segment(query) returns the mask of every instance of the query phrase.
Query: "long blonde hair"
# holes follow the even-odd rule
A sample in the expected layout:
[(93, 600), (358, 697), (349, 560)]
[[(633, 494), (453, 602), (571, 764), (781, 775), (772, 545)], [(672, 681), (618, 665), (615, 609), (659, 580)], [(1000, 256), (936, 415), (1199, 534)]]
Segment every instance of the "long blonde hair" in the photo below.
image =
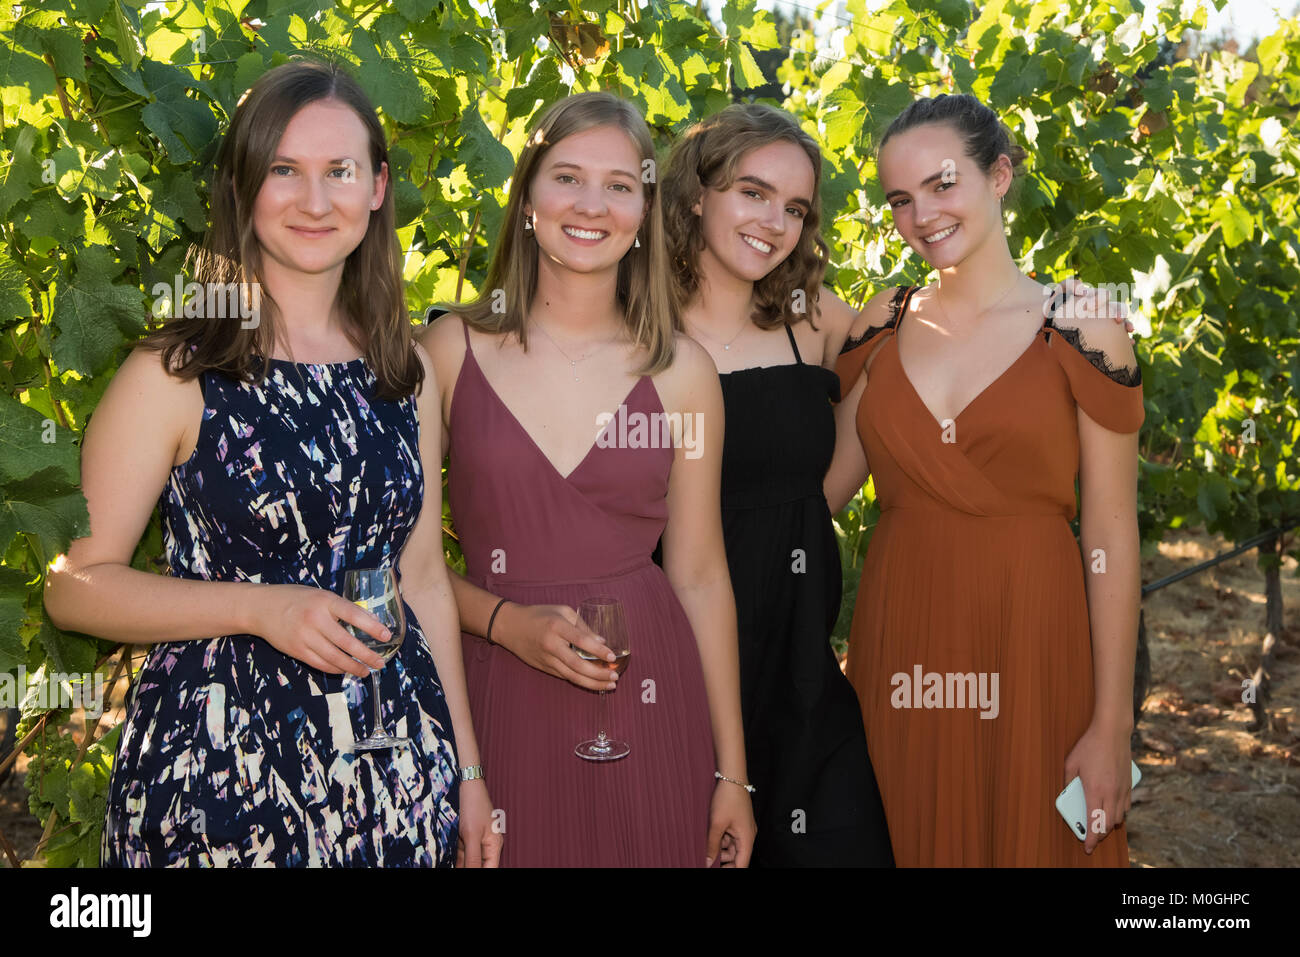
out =
[(439, 308), (459, 314), (470, 327), (490, 334), (513, 333), (527, 350), (526, 318), (536, 295), (539, 251), (535, 239), (524, 230), (524, 209), (530, 183), (550, 149), (564, 138), (600, 126), (616, 126), (628, 135), (642, 157), (642, 189), (649, 210), (638, 232), (639, 245), (630, 249), (618, 265), (617, 298), (633, 342), (649, 352), (641, 374), (656, 374), (671, 365), (674, 352), (674, 325), (662, 212), (656, 174), (656, 158), (649, 128), (632, 104), (606, 92), (588, 92), (567, 97), (551, 106), (532, 129), (517, 162), (500, 233), (480, 296), (464, 304), (442, 304)]

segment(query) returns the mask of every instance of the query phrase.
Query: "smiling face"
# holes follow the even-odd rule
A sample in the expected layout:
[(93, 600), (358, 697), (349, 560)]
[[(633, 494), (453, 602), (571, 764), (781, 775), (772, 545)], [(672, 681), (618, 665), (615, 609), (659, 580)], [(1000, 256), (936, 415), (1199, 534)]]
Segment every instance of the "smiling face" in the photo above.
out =
[(700, 255), (700, 271), (703, 276), (720, 269), (743, 281), (757, 282), (786, 260), (799, 241), (815, 188), (814, 172), (807, 153), (798, 145), (782, 140), (751, 150), (739, 160), (734, 181), (726, 189), (706, 188), (692, 210), (699, 218), (705, 245)]
[(378, 172), (371, 169), (369, 142), (365, 126), (352, 108), (336, 100), (317, 100), (300, 109), (287, 125), (274, 154), (267, 176), (260, 188), (253, 209), (253, 229), (262, 250), (264, 269), (273, 274), (277, 269), (312, 275), (341, 270), (346, 258), (362, 243), (372, 214), (383, 202), (388, 176), (386, 163)]
[(878, 170), (880, 183), (891, 209), (895, 226), (902, 238), (932, 266), (941, 270), (958, 265), (992, 240), (1005, 241), (999, 201), (1009, 186), (1012, 176), (1009, 161), (1002, 155), (988, 175), (967, 155), (961, 135), (947, 123), (925, 123), (890, 138), (880, 152)]
[(524, 217), (531, 220), (541, 259), (578, 273), (591, 273), (614, 269), (633, 244), (649, 205), (641, 179), (642, 158), (634, 141), (619, 127), (604, 124), (566, 137), (554, 144), (541, 159), (528, 188), (528, 199), (523, 206)]

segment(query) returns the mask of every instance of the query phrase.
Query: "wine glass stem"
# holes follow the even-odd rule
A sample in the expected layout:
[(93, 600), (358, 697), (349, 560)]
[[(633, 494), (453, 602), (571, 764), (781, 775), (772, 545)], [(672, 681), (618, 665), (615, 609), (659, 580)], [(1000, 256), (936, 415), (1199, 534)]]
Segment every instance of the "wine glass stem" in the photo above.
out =
[(607, 693), (602, 690), (599, 694), (600, 701), (599, 704), (599, 719), (597, 740), (599, 746), (604, 747), (608, 741), (605, 729), (607, 726), (606, 699)]
[(379, 670), (371, 670), (371, 677), (374, 705), (374, 727), (372, 733), (372, 737), (377, 737), (384, 734), (382, 723), (380, 697), (379, 674)]

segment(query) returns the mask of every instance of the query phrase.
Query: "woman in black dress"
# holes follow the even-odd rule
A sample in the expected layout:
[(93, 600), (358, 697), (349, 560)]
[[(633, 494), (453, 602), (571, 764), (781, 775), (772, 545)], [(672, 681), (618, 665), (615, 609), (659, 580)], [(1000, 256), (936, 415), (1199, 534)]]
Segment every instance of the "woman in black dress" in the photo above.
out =
[(735, 105), (697, 124), (675, 145), (664, 179), (665, 220), (673, 264), (673, 284), (684, 330), (709, 351), (719, 369), (725, 404), (722, 491), (724, 534), (738, 615), (744, 733), (758, 832), (750, 866), (891, 866), (892, 855), (856, 695), (838, 667), (829, 640), (842, 597), (839, 553), (822, 486), (836, 438), (831, 404), (840, 398), (834, 363), (854, 317), (853, 310), (821, 286), (828, 250), (819, 233), (821, 156), (818, 147), (787, 113), (760, 105)]

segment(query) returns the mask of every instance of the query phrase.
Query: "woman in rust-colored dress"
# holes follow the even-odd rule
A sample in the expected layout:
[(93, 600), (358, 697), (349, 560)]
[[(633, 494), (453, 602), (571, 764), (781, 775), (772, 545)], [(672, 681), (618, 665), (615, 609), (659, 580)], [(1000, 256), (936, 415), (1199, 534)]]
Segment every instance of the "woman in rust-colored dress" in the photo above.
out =
[[(881, 146), (878, 171), (900, 235), (939, 272), (936, 284), (884, 291), (861, 314), (837, 364), (843, 392), (836, 457), (826, 483), (831, 509), (839, 509), (871, 472), (882, 514), (870, 543), (853, 620), (847, 670), (861, 703), (896, 860), (900, 866), (1127, 866), (1127, 847), (1122, 824), (1130, 793), (1131, 695), (1139, 589), (1136, 507), (1137, 431), (1144, 417), (1139, 370), (1123, 328), (1106, 317), (1085, 317), (1019, 271), (1008, 249), (999, 206), (1023, 155), (992, 112), (970, 97), (942, 96), (916, 103), (892, 124)], [(1086, 841), (1077, 840), (1054, 807), (1056, 796), (1075, 775), (1082, 777), (1091, 828)], [(1077, 477), (1081, 494), (1080, 541), (1072, 535)]]

